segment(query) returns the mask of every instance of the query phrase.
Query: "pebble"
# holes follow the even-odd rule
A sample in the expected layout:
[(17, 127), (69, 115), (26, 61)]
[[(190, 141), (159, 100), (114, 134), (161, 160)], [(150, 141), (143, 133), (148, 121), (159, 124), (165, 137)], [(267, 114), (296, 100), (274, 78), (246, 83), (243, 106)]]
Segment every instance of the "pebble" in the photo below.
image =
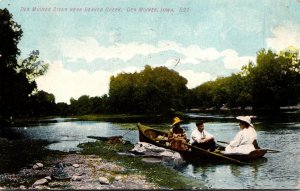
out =
[(118, 181), (122, 179), (122, 176), (121, 175), (117, 175), (115, 178), (116, 181)]
[(74, 168), (78, 168), (79, 166), (79, 164), (74, 164), (72, 165)]
[(50, 188), (46, 186), (40, 185), (39, 185), (35, 187), (35, 189), (42, 190), (47, 190), (45, 189), (50, 190)]
[(43, 185), (49, 182), (48, 181), (48, 180), (44, 178), (42, 179), (40, 179), (34, 182), (33, 187), (40, 186), (38, 185)]
[(27, 189), (26, 186), (22, 185), (21, 184), (19, 188), (22, 189)]
[(33, 169), (40, 169), (44, 167), (45, 166), (41, 163), (35, 163), (37, 164), (33, 165)]
[(43, 168), (45, 166), (41, 163), (36, 163), (36, 164), (39, 168)]
[(82, 176), (78, 176), (74, 175), (72, 177), (72, 181), (81, 181), (82, 180)]
[(99, 180), (100, 183), (103, 184), (109, 184), (109, 180), (108, 179), (104, 177), (100, 177)]
[(50, 181), (52, 180), (50, 176), (47, 176), (43, 178), (47, 180)]

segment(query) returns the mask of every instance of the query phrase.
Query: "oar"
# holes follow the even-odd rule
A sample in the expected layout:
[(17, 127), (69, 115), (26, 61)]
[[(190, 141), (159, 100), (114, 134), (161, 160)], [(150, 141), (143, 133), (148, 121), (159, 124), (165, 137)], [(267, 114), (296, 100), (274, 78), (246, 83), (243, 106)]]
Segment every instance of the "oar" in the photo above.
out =
[[(278, 153), (283, 151), (277, 150), (266, 148), (262, 148), (262, 150), (267, 150), (269, 153)], [(271, 152), (269, 152), (269, 151), (270, 151)]]
[(230, 144), (228, 142), (222, 141), (218, 141), (217, 142), (226, 144)]
[[(282, 151), (279, 150), (271, 149), (267, 148), (261, 148), (264, 150), (270, 151), (270, 153), (277, 153)], [(230, 144), (228, 142), (222, 141), (218, 141), (217, 142), (226, 144)]]
[(241, 164), (250, 164), (248, 163), (242, 162), (238, 160), (234, 159), (230, 157), (224, 156), (223, 155), (208, 151), (204, 149), (196, 147), (186, 143), (182, 143), (194, 149), (196, 149), (203, 152), (208, 153), (215, 156), (228, 160), (233, 161), (231, 162), (235, 162)]

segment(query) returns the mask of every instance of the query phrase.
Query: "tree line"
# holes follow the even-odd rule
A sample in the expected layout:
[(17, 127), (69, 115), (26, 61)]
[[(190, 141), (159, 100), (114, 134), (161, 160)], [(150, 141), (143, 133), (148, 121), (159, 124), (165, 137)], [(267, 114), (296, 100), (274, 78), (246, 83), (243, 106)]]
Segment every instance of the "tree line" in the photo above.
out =
[(243, 67), (241, 72), (232, 75), (228, 77), (222, 77), (210, 82), (207, 82), (193, 89), (194, 100), (198, 103), (197, 107), (216, 107), (218, 108), (225, 104), (228, 108), (240, 108), (244, 109), (247, 106), (251, 106), (255, 110), (278, 110), (282, 106), (295, 105), (300, 103), (300, 69), (299, 52), (298, 50), (294, 51), (286, 50), (277, 54), (269, 50), (262, 49), (257, 53), (256, 64), (249, 62), (249, 64)]
[(109, 93), (102, 96), (92, 97), (83, 94), (79, 99), (70, 98), (70, 104), (64, 103), (55, 103), (55, 95), (44, 91), (38, 90), (35, 80), (38, 76), (45, 74), (49, 65), (39, 59), (39, 50), (32, 51), (27, 59), (19, 59), (20, 51), (17, 46), (23, 34), (23, 32), (20, 25), (13, 21), (12, 16), (7, 9), (0, 10), (0, 107), (0, 121), (4, 121), (8, 119), (12, 116), (18, 117), (22, 116), (75, 115), (113, 113), (167, 113), (171, 111), (179, 111), (194, 108), (211, 108), (218, 109), (225, 106), (232, 109), (243, 109), (249, 105), (255, 110), (267, 109), (270, 110), (279, 109), (280, 106), (293, 105), (300, 103), (300, 70), (299, 51), (296, 49), (289, 49), (276, 53), (270, 50), (263, 50), (258, 51), (256, 59), (256, 64), (250, 61), (239, 73), (232, 74), (227, 77), (220, 77), (215, 80), (206, 82), (193, 89), (187, 89), (187, 80), (174, 70), (163, 67), (153, 67), (146, 65), (141, 72), (129, 73), (124, 72), (110, 78)]

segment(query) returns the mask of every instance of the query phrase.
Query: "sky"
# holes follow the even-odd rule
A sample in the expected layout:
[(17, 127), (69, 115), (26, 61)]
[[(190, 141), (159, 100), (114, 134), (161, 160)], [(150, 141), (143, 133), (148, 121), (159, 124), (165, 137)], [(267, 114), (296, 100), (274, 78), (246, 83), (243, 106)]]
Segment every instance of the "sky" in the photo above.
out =
[(46, 74), (36, 79), (38, 89), (54, 94), (57, 102), (64, 102), (69, 103), (71, 97), (78, 99), (81, 95), (98, 96), (108, 94), (110, 77), (123, 72), (130, 73), (143, 71), (145, 64), (153, 67), (164, 66), (176, 71), (188, 80), (187, 87), (192, 88), (196, 87), (207, 81), (214, 80), (218, 77), (227, 76), (241, 71), (241, 67), (251, 61), (255, 63), (256, 53), (263, 48), (277, 52), (286, 49), (289, 45), (300, 49), (300, 0), (171, 0), (73, 0), (0, 0), (0, 9), (7, 8), (13, 16), (13, 20), (20, 24), (23, 31), (23, 36), (18, 46), (21, 51), (20, 60), (25, 58), (34, 50), (40, 50), (40, 59), (49, 64), (49, 68)]

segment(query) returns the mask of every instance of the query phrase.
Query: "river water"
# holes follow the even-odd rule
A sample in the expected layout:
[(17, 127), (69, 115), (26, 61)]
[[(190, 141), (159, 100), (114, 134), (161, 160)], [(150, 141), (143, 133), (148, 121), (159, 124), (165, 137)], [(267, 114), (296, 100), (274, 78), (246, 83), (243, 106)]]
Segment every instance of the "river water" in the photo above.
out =
[[(186, 176), (205, 183), (208, 188), (219, 189), (300, 189), (300, 180), (299, 176), (300, 166), (300, 147), (299, 142), (300, 132), (299, 113), (297, 114), (286, 114), (283, 116), (275, 117), (275, 120), (267, 120), (263, 118), (257, 118), (254, 123), (256, 129), (258, 134), (258, 142), (260, 147), (280, 150), (283, 152), (277, 153), (267, 153), (265, 157), (248, 165), (238, 165), (225, 163), (186, 164), (175, 168)], [(121, 127), (125, 125), (134, 129), (138, 121), (121, 122), (83, 121), (65, 118), (55, 118), (54, 121), (33, 124), (29, 126), (15, 127), (15, 130), (23, 135), (26, 139), (42, 139), (50, 141), (58, 141), (48, 146), (50, 150), (72, 151), (80, 150), (76, 147), (80, 143), (96, 141), (88, 138), (86, 136), (98, 136), (105, 137), (119, 135), (124, 136), (124, 139), (134, 143), (138, 142), (138, 134), (137, 130), (129, 130)], [(232, 115), (223, 115), (195, 114), (189, 114), (191, 120), (184, 122), (182, 126), (186, 129), (187, 135), (190, 135), (191, 131), (196, 128), (195, 121), (200, 118), (205, 120), (205, 129), (216, 137), (217, 140), (229, 142), (235, 135), (239, 131), (238, 124)], [(147, 121), (147, 125), (154, 127), (168, 127), (170, 122), (152, 122)]]

